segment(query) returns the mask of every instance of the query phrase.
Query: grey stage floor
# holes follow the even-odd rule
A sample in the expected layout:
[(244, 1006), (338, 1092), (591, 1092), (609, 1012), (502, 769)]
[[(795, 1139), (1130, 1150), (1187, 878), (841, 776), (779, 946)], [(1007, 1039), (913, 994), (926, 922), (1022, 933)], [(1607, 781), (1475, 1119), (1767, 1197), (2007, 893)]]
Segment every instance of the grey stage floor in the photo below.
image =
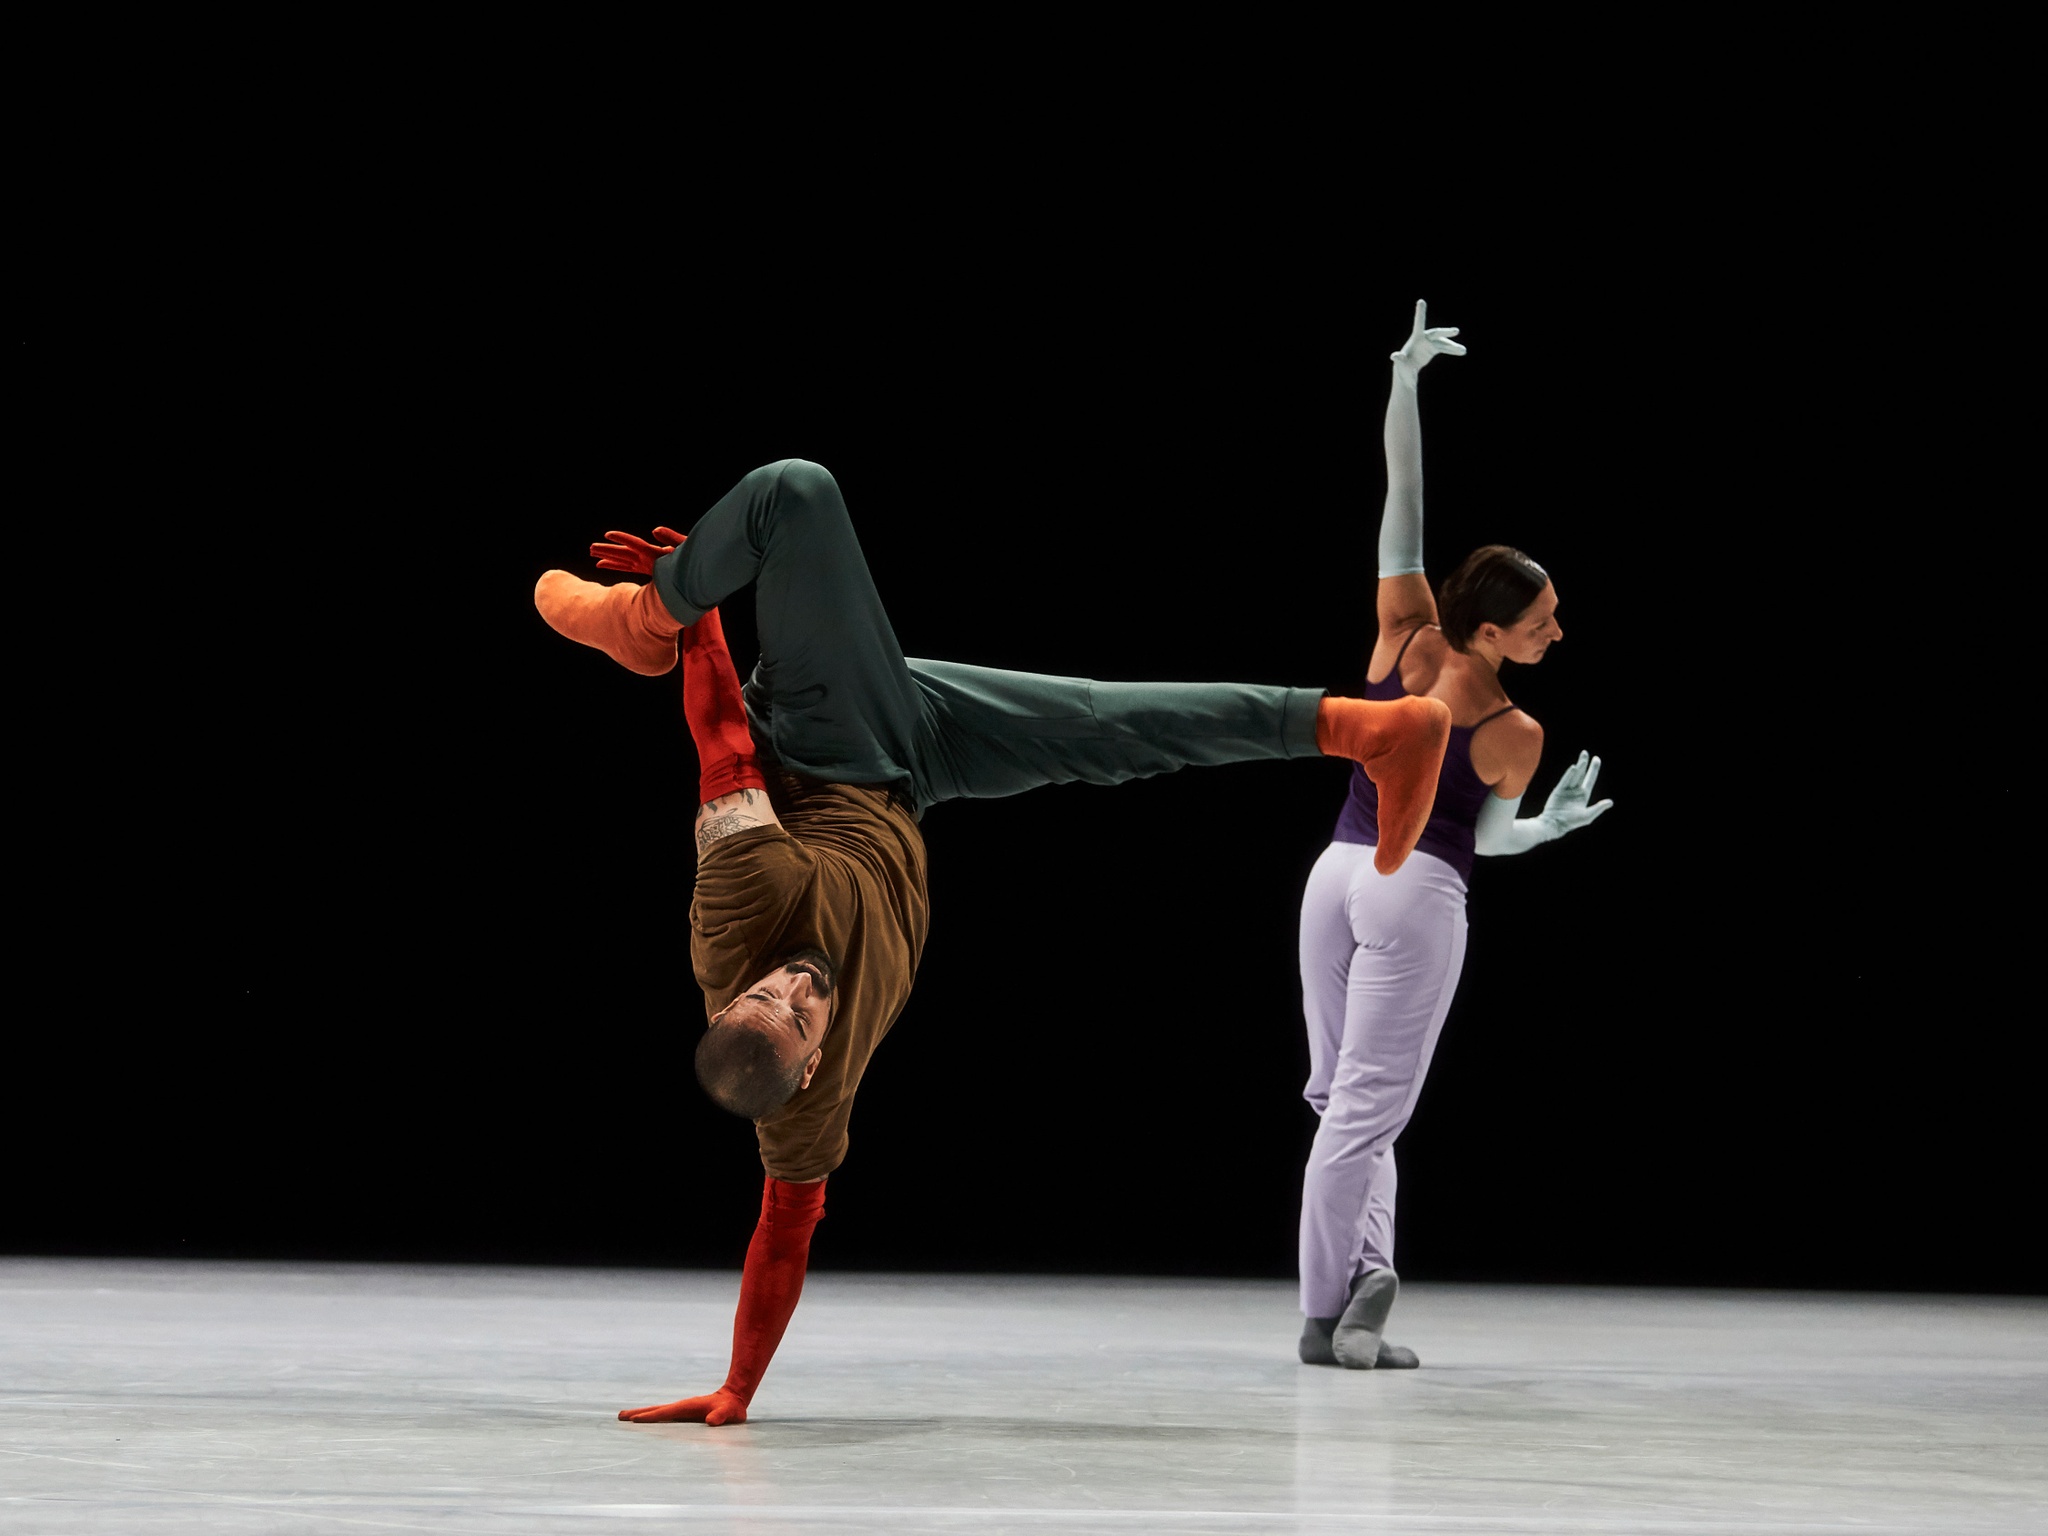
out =
[(1414, 1285), (1402, 1298), (1391, 1333), (1423, 1354), (1419, 1373), (1351, 1373), (1296, 1364), (1291, 1287), (1257, 1283), (816, 1276), (746, 1427), (621, 1425), (614, 1410), (708, 1389), (722, 1379), (736, 1276), (698, 1273), (0, 1260), (0, 1531), (150, 1533), (735, 1531), (740, 1532), (1968, 1532), (2048, 1530), (2048, 1305), (2030, 1301)]

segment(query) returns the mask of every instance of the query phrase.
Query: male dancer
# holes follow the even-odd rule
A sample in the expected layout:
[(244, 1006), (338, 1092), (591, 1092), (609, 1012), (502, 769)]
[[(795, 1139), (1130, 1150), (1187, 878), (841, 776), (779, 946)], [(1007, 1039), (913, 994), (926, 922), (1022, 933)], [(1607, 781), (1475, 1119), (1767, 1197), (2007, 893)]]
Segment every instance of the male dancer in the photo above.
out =
[[(1060, 781), (1112, 784), (1195, 765), (1328, 754), (1358, 761), (1380, 790), (1379, 870), (1390, 874), (1407, 857), (1429, 816), (1451, 717), (1440, 700), (1336, 700), (1312, 690), (1237, 684), (1127, 684), (1033, 675), (903, 657), (870, 577), (837, 485), (821, 466), (792, 458), (752, 471), (684, 536), (657, 528), (658, 545), (616, 532), (592, 549), (602, 567), (652, 576), (648, 584), (605, 587), (551, 570), (536, 584), (535, 603), (552, 628), (647, 676), (683, 666), (685, 710), (701, 760), (691, 958), (711, 1023), (695, 1054), (698, 1079), (717, 1103), (755, 1122), (766, 1176), (761, 1215), (745, 1261), (729, 1377), (715, 1393), (620, 1413), (635, 1422), (741, 1423), (801, 1292), (811, 1230), (823, 1213), (824, 1181), (846, 1155), (851, 1104), (870, 1057), (906, 1003), (928, 928), (925, 849), (916, 822), (928, 806), (949, 798), (1001, 796)], [(753, 581), (762, 655), (743, 693), (725, 649), (716, 605)]]

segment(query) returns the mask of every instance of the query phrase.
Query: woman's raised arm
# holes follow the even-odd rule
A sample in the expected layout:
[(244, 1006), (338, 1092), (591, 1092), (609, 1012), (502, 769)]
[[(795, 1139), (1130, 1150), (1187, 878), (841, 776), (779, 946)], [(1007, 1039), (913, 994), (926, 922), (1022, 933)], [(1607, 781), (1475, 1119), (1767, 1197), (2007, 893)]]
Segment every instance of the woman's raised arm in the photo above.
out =
[(1422, 457), (1417, 384), (1420, 371), (1437, 354), (1464, 355), (1467, 349), (1454, 341), (1457, 328), (1428, 329), (1425, 302), (1418, 300), (1410, 337), (1400, 350), (1392, 354), (1392, 383), (1383, 433), (1389, 484), (1379, 533), (1376, 611), (1382, 643), (1420, 625), (1437, 622), (1435, 598), (1423, 573)]

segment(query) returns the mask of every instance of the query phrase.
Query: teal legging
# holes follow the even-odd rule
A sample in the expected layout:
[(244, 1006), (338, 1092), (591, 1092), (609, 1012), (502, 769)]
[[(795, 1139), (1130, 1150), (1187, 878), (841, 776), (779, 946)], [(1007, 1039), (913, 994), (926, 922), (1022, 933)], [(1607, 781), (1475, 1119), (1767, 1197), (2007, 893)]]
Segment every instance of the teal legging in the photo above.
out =
[(1229, 683), (1106, 683), (904, 658), (870, 575), (838, 486), (823, 466), (793, 458), (753, 470), (703, 516), (680, 548), (656, 562), (653, 578), (664, 604), (677, 619), (690, 623), (753, 581), (761, 657), (744, 692), (756, 746), (788, 769), (829, 782), (893, 785), (921, 812), (939, 800), (1006, 796), (1048, 783), (1114, 784), (1190, 766), (1316, 755), (1315, 718), (1321, 690)]

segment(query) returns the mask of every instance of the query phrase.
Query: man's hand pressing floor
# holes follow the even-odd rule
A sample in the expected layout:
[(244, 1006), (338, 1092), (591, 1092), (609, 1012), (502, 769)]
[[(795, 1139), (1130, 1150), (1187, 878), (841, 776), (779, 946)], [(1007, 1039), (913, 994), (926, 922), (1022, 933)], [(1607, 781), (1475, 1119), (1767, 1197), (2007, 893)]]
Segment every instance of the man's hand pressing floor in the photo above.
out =
[(738, 1395), (723, 1387), (709, 1395), (688, 1398), (665, 1404), (619, 1411), (619, 1420), (641, 1423), (701, 1422), (711, 1426), (744, 1423), (747, 1417), (747, 1405)]

